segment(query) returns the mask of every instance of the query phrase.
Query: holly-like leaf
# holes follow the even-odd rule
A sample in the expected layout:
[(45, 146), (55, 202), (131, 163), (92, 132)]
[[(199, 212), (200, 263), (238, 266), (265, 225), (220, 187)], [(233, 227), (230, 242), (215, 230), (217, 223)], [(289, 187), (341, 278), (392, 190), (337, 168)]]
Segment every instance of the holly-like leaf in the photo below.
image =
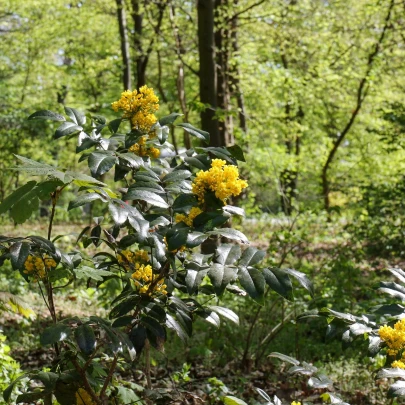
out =
[(95, 151), (90, 154), (88, 160), (88, 165), (90, 169), (92, 176), (98, 177), (107, 172), (115, 165), (118, 161), (117, 157), (110, 151)]
[(246, 291), (252, 299), (261, 304), (263, 303), (263, 300), (265, 288), (265, 280), (263, 275), (261, 271), (254, 268), (238, 267), (238, 278), (241, 285)]
[(178, 117), (183, 116), (183, 114), (175, 113), (176, 112), (172, 113), (167, 116), (165, 116), (160, 119), (159, 118), (159, 123), (162, 127), (166, 125), (170, 125), (173, 124)]
[(291, 281), (288, 275), (279, 269), (273, 268), (271, 269), (263, 269), (263, 274), (266, 282), (269, 286), (273, 290), (283, 297), (289, 300), (293, 300), (293, 289)]
[(228, 284), (235, 280), (237, 276), (235, 269), (216, 263), (214, 263), (209, 270), (208, 275), (209, 276), (217, 294), (220, 295), (222, 294)]
[(158, 194), (148, 191), (141, 190), (135, 189), (130, 189), (126, 195), (124, 197), (125, 200), (141, 200), (147, 202), (148, 204), (162, 208), (168, 208), (169, 206)]
[(61, 121), (66, 121), (64, 116), (60, 114), (47, 110), (41, 110), (34, 113), (28, 117), (28, 120), (42, 120)]
[(209, 143), (210, 138), (210, 134), (207, 132), (196, 128), (190, 124), (188, 123), (181, 123), (176, 125), (178, 126), (176, 127), (181, 127), (191, 135), (196, 137), (206, 142), (207, 143)]
[(67, 325), (61, 324), (55, 324), (45, 329), (43, 333), (40, 336), (40, 341), (41, 345), (50, 345), (64, 340), (71, 334), (71, 330)]
[(54, 135), (54, 139), (58, 139), (65, 136), (72, 134), (76, 132), (82, 131), (82, 127), (72, 122), (63, 122), (56, 130)]
[(82, 353), (86, 355), (90, 355), (96, 348), (97, 342), (95, 334), (92, 328), (88, 324), (78, 326), (75, 330), (74, 335), (79, 348)]
[(25, 262), (29, 254), (30, 250), (30, 245), (28, 242), (24, 241), (19, 241), (10, 246), (10, 257), (12, 266), (14, 270), (18, 270), (23, 268)]
[(65, 111), (66, 113), (71, 119), (74, 123), (80, 126), (83, 126), (86, 122), (86, 116), (81, 112), (73, 108), (67, 107), (65, 107)]
[(240, 246), (231, 244), (223, 244), (216, 249), (215, 256), (215, 261), (223, 265), (231, 265), (237, 261), (240, 257), (241, 255), (241, 251)]
[(207, 232), (208, 234), (215, 235), (220, 235), (229, 239), (240, 241), (243, 243), (249, 243), (249, 242), (245, 235), (241, 232), (237, 230), (230, 228), (219, 228), (221, 229), (216, 229), (212, 231)]

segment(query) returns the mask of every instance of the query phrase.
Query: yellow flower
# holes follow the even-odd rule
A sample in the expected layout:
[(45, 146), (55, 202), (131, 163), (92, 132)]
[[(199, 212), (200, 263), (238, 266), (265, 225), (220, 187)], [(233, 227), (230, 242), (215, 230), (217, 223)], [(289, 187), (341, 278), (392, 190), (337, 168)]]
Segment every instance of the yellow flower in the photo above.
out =
[(396, 356), (399, 352), (405, 348), (405, 318), (398, 321), (394, 326), (394, 328), (386, 325), (380, 327), (379, 331), (379, 335), (382, 341), (383, 341), (387, 344), (388, 348), (387, 353), (391, 356)]
[(294, 401), (290, 404), (293, 405), (301, 405), (301, 402), (295, 401)]
[(138, 156), (149, 156), (154, 158), (158, 158), (160, 155), (160, 150), (152, 146), (150, 147), (147, 146), (146, 143), (147, 136), (142, 136), (138, 141), (138, 142), (132, 145), (128, 150), (128, 151), (133, 153), (137, 155)]
[[(140, 293), (145, 294), (148, 292), (151, 283), (155, 281), (158, 275), (154, 275), (152, 267), (149, 263), (149, 256), (147, 251), (143, 250), (139, 250), (135, 252), (132, 252), (128, 250), (122, 250), (117, 256), (118, 262), (127, 270), (133, 272), (131, 276), (134, 281), (135, 285)], [(167, 294), (166, 288), (167, 287), (162, 278), (156, 284), (150, 294), (154, 293)]]
[(76, 405), (95, 405), (95, 403), (92, 398), (90, 394), (84, 389), (83, 388), (79, 388), (77, 392), (75, 393), (76, 401)]
[(187, 226), (191, 227), (193, 225), (193, 221), (195, 217), (196, 217), (203, 212), (199, 207), (192, 207), (189, 214), (188, 215), (182, 214), (177, 214), (175, 218), (175, 219), (177, 223), (182, 222), (184, 222)]
[(394, 361), (391, 365), (392, 368), (398, 368), (405, 369), (405, 363), (403, 361), (399, 360), (400, 361)]
[(127, 90), (122, 93), (120, 100), (113, 102), (112, 107), (114, 111), (123, 110), (124, 114), (123, 115), (124, 118), (129, 118), (132, 124), (133, 128), (143, 132), (149, 132), (152, 126), (156, 123), (157, 119), (154, 114), (159, 108), (159, 99), (154, 93), (153, 89), (149, 88), (145, 85), (140, 88), (139, 91), (135, 90), (133, 91)]
[(211, 168), (207, 171), (199, 171), (192, 185), (192, 190), (194, 194), (196, 194), (200, 203), (204, 203), (204, 197), (206, 192), (211, 191), (215, 193), (215, 196), (225, 204), (230, 197), (239, 195), (248, 185), (246, 181), (239, 179), (239, 172), (237, 167), (233, 165), (226, 165), (226, 161), (219, 159), (215, 159), (212, 161)]
[(46, 277), (46, 271), (53, 269), (51, 268), (56, 268), (57, 264), (54, 259), (46, 255), (42, 258), (37, 256), (29, 255), (26, 260), (24, 264), (24, 273), (33, 276), (33, 280), (35, 281), (39, 278), (42, 279)]

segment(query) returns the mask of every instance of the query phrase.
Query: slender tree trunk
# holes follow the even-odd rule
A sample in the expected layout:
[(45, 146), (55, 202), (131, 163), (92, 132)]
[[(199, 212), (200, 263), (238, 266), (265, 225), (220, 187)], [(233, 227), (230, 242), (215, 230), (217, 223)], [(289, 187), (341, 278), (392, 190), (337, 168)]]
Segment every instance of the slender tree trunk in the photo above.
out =
[(201, 113), (201, 126), (203, 130), (209, 132), (210, 136), (210, 146), (223, 146), (223, 141), (220, 136), (217, 117), (216, 119), (217, 99), (217, 85), (216, 68), (215, 51), (214, 28), (214, 10), (215, 0), (197, 0), (198, 26), (198, 42), (200, 67), (199, 71), (200, 83), (200, 101), (206, 106)]
[(121, 52), (123, 68), (122, 78), (123, 82), (123, 86), (124, 90), (128, 90), (132, 88), (131, 81), (131, 63), (130, 58), (129, 43), (127, 31), (127, 26), (125, 10), (123, 0), (116, 0), (117, 8), (117, 14), (119, 29), (120, 38), (121, 46)]
[(142, 43), (143, 19), (143, 14), (141, 11), (141, 0), (131, 0), (132, 6), (132, 17), (134, 24), (134, 46), (136, 54), (135, 57), (136, 73), (135, 77), (138, 89), (143, 86), (146, 82), (144, 64), (144, 55)]
[(222, 116), (219, 120), (219, 134), (221, 141), (221, 146), (226, 146), (234, 144), (233, 129), (233, 121), (232, 116), (230, 113), (230, 81), (229, 74), (230, 44), (230, 30), (226, 18), (226, 12), (229, 6), (228, 0), (215, 0), (215, 36), (214, 34), (216, 53), (216, 64), (217, 86), (217, 107)]
[(336, 139), (329, 153), (326, 161), (322, 169), (322, 189), (324, 201), (324, 208), (329, 211), (330, 207), (330, 183), (328, 175), (328, 172), (332, 162), (340, 146), (352, 127), (362, 107), (364, 101), (367, 96), (369, 88), (368, 85), (368, 78), (374, 65), (375, 59), (381, 50), (381, 46), (384, 40), (387, 31), (391, 26), (391, 17), (393, 8), (395, 4), (395, 0), (391, 0), (385, 20), (383, 28), (380, 35), (371, 52), (368, 56), (365, 73), (359, 84), (357, 91), (356, 104), (354, 109), (348, 121)]

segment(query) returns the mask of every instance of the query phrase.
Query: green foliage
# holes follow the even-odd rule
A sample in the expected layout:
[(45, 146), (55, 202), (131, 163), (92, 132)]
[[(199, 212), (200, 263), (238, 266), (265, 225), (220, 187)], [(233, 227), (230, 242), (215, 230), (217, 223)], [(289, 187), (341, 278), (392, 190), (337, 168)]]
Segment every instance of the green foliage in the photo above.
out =
[[(62, 126), (56, 129), (54, 138), (70, 137), (80, 131), (78, 140), (92, 139), (92, 143), (76, 151), (81, 154), (79, 161), (86, 161), (91, 177), (18, 156), (23, 165), (15, 168), (30, 175), (46, 177), (42, 182), (30, 181), (5, 199), (0, 207), (3, 213), (9, 210), (16, 223), (23, 222), (33, 214), (32, 202), (50, 195), (54, 214), (59, 198), (66, 189), (79, 186), (79, 196), (69, 203), (69, 211), (97, 202), (104, 204), (101, 216), (94, 218), (95, 224), (84, 228), (77, 240), (85, 248), (94, 245), (98, 252), (63, 251), (58, 245), (58, 238), (51, 239), (53, 213), (50, 219), (47, 239), (34, 235), (1, 239), (1, 260), (10, 259), (13, 267), (28, 281), (39, 283), (47, 294), (44, 298), (54, 323), (41, 332), (40, 343), (44, 346), (53, 346), (59, 355), (50, 372), (29, 372), (31, 381), (39, 381), (44, 386), (39, 390), (28, 390), (17, 398), (17, 403), (35, 400), (54, 394), (59, 401), (62, 387), (68, 384), (72, 393), (82, 388), (97, 403), (107, 398), (115, 369), (119, 361), (134, 362), (143, 351), (149, 352), (149, 346), (161, 351), (167, 339), (167, 329), (171, 329), (184, 341), (192, 335), (194, 321), (199, 317), (219, 328), (220, 317), (238, 324), (239, 318), (231, 309), (217, 305), (209, 305), (213, 298), (244, 290), (256, 302), (263, 304), (267, 288), (283, 293), (274, 278), (289, 286), (287, 298), (293, 299), (290, 276), (295, 279), (312, 294), (312, 284), (303, 273), (289, 269), (263, 269), (260, 265), (265, 256), (264, 252), (252, 247), (242, 250), (238, 244), (220, 244), (212, 255), (192, 252), (207, 239), (220, 236), (245, 244), (249, 241), (241, 231), (220, 227), (234, 215), (240, 215), (242, 210), (228, 206), (207, 192), (207, 202), (201, 204), (192, 193), (195, 164), (180, 155), (151, 159), (145, 154), (136, 155), (131, 149), (133, 136), (137, 145), (143, 145), (148, 135), (148, 145), (171, 150), (171, 145), (158, 134), (168, 130), (156, 124), (145, 134), (132, 130), (125, 134), (117, 133), (119, 127), (99, 116), (84, 115), (74, 109), (66, 108), (67, 118), (51, 111), (40, 111), (29, 116), (33, 120), (43, 119), (63, 121)], [(84, 318), (70, 318), (58, 320), (52, 297), (53, 289), (81, 279), (99, 286), (116, 279), (122, 287), (112, 299), (108, 320), (92, 314)], [(199, 159), (209, 168), (214, 158), (220, 157), (232, 164), (237, 164), (233, 155), (243, 158), (239, 151), (216, 148), (193, 148), (185, 153), (187, 157)], [(122, 176), (116, 176), (118, 167), (124, 167), (126, 187), (114, 191), (96, 179), (114, 169), (116, 182), (121, 181)], [(175, 212), (187, 214), (198, 207), (200, 214), (189, 224), (176, 218)], [(190, 134), (207, 141), (207, 134), (189, 125), (182, 125)], [(127, 395), (120, 390), (119, 395), (125, 403)], [(11, 386), (5, 393), (6, 400), (12, 391)], [(177, 117), (162, 118), (163, 123)], [(87, 381), (87, 369), (92, 370)]]

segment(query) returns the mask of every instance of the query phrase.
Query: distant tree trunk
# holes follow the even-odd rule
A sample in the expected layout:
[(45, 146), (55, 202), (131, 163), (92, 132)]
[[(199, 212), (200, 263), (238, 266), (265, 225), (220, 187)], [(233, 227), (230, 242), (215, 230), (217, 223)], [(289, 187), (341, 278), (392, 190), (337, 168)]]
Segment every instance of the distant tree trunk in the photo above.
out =
[(221, 142), (221, 146), (229, 146), (234, 143), (233, 128), (233, 118), (230, 113), (231, 107), (229, 67), (230, 51), (230, 31), (226, 13), (229, 7), (229, 0), (215, 0), (215, 33), (214, 37), (215, 41), (216, 57), (217, 96), (217, 107), (221, 115), (219, 122), (219, 135)]
[(125, 11), (123, 0), (116, 0), (117, 8), (117, 16), (118, 20), (120, 37), (121, 47), (121, 52), (123, 67), (122, 72), (123, 70), (122, 77), (124, 90), (128, 90), (132, 88), (131, 81), (131, 64), (130, 57), (128, 36), (127, 31), (127, 27)]
[(143, 20), (143, 15), (140, 10), (140, 0), (132, 0), (132, 17), (134, 24), (134, 46), (136, 54), (135, 56), (136, 72), (136, 77), (135, 77), (138, 89), (143, 86), (146, 82), (145, 73), (146, 69), (145, 60), (145, 56), (143, 51), (142, 42)]
[(220, 135), (218, 121), (215, 117), (217, 105), (217, 84), (216, 69), (215, 50), (214, 27), (214, 11), (215, 0), (197, 0), (198, 28), (198, 41), (200, 68), (199, 70), (200, 84), (200, 101), (207, 106), (201, 113), (201, 126), (203, 130), (209, 132), (210, 136), (210, 146), (223, 146), (224, 142)]

